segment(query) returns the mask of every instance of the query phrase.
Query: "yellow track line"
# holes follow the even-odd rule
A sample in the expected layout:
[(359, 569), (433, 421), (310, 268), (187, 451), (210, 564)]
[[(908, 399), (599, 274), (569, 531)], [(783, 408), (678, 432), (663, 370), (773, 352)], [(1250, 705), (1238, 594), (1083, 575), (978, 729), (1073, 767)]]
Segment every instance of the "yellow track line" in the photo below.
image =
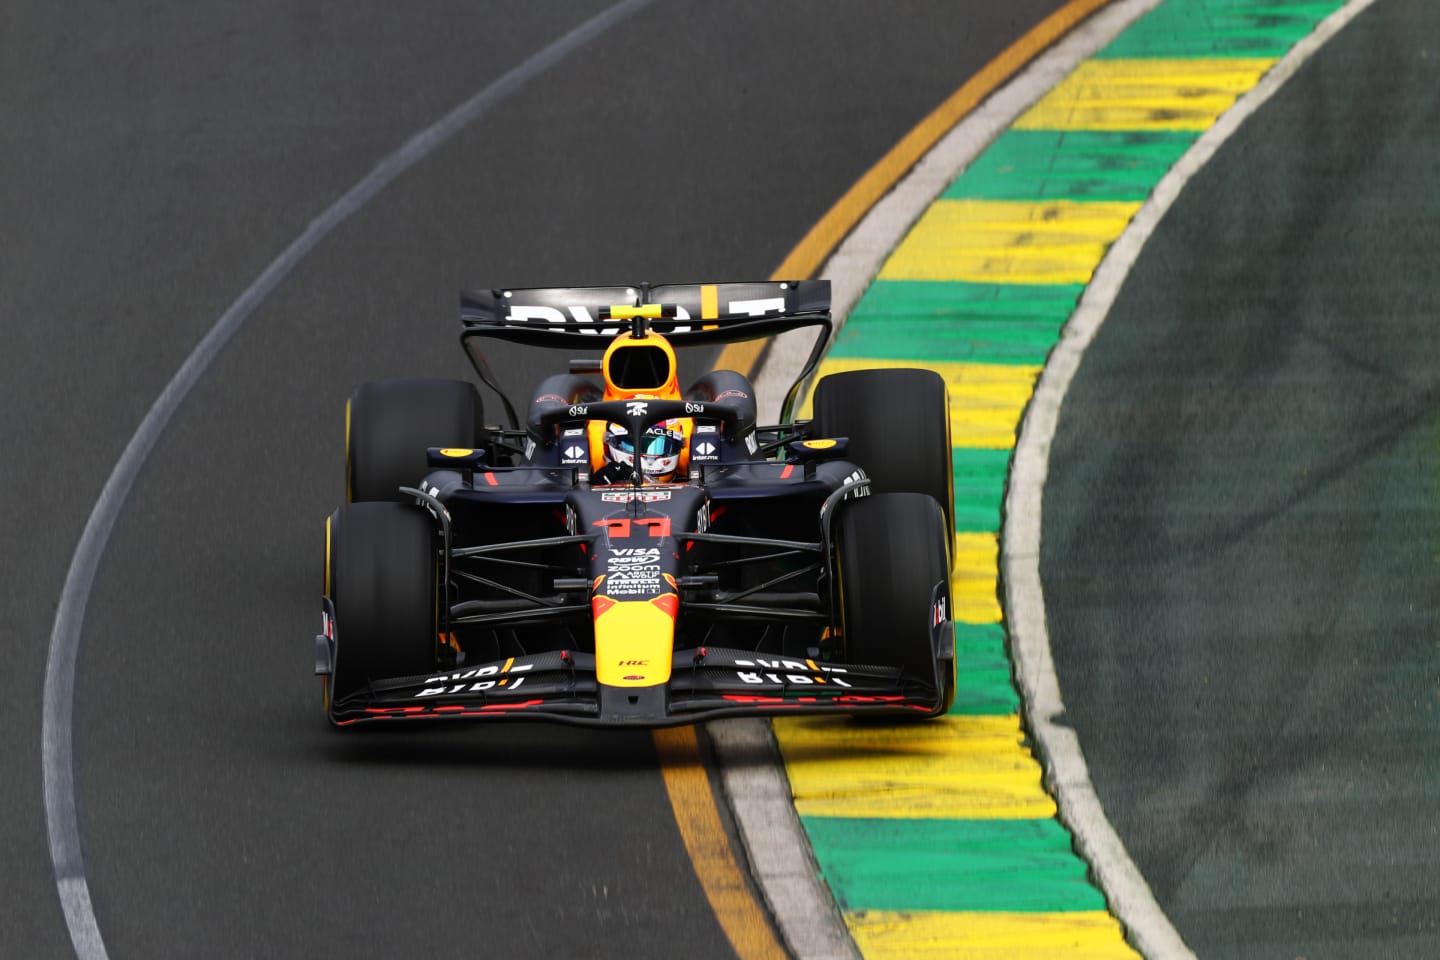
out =
[[(1110, 0), (1072, 0), (1039, 23), (971, 78), (917, 125), (855, 183), (794, 248), (771, 277), (776, 280), (806, 279), (812, 276), (866, 213), (954, 126), (1037, 55)], [(738, 370), (751, 376), (765, 341), (726, 345), (716, 362), (716, 368)]]
[(773, 932), (768, 918), (758, 905), (733, 854), (727, 833), (721, 823), (693, 727), (656, 729), (654, 738), (661, 762), (661, 771), (682, 837), (698, 877), (717, 918), (738, 957), (745, 960), (783, 960), (787, 955)]
[[(914, 128), (852, 186), (795, 247), (772, 275), (772, 279), (809, 279), (874, 204), (954, 126), (1037, 55), (1111, 0), (1073, 0), (1040, 22), (975, 75)], [(661, 756), (661, 771), (682, 838), (715, 915), (740, 960), (767, 960), (786, 956), (740, 870), (719, 817), (692, 727), (655, 730), (654, 739)], [(765, 341), (726, 345), (714, 366), (753, 375)]]

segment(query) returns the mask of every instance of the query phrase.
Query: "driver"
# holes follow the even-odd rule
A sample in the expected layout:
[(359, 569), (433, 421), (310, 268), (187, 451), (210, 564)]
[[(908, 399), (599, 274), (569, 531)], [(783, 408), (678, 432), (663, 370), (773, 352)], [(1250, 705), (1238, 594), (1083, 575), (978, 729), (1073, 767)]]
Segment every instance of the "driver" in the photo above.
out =
[[(653, 425), (642, 434), (638, 452), (640, 467), (645, 483), (664, 483), (685, 479), (682, 462), (683, 455), (688, 448), (689, 420), (671, 419)], [(605, 465), (593, 475), (592, 482), (597, 484), (628, 483), (633, 482), (637, 451), (628, 429), (621, 424), (611, 423), (606, 428), (604, 450)]]

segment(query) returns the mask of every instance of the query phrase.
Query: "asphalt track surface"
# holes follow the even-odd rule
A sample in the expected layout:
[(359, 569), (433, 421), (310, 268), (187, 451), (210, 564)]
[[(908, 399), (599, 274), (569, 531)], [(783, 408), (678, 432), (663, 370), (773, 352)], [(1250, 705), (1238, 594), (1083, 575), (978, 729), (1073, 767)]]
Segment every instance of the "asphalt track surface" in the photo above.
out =
[[(978, 2), (722, 4), (661, 0), (527, 85), (382, 193), (304, 259), (219, 356), (158, 442), (120, 516), (88, 604), (75, 689), (75, 761), (81, 832), (96, 916), (110, 956), (730, 956), (676, 832), (650, 736), (525, 726), (348, 736), (327, 729), (310, 672), (323, 517), (343, 495), (341, 415), (352, 384), (378, 377), (467, 375), (456, 341), (456, 290), (470, 286), (764, 277), (864, 170), (953, 90), (1060, 2)], [(161, 389), (218, 317), (308, 223), (409, 137), (602, 8), (605, 3), (445, 3), (53, 5), (26, 0), (0, 13), (0, 224), (0, 378), (7, 402), (0, 411), (4, 688), (0, 770), (0, 957), (65, 957), (71, 952), (47, 851), (38, 755), (46, 643), (72, 551), (108, 472)], [(500, 376), (517, 393), (554, 366), (505, 352)]]
[(1440, 839), (1436, 819), (1440, 756), (1440, 335), (1440, 276), (1434, 256), (1440, 233), (1440, 7), (1425, 0), (1381, 0), (1320, 51), (1187, 188), (1147, 247), (1079, 371), (1062, 410), (1045, 498), (1042, 571), (1053, 648), (1063, 695), (1106, 812), (1181, 935), (1200, 957), (1434, 957), (1440, 949)]

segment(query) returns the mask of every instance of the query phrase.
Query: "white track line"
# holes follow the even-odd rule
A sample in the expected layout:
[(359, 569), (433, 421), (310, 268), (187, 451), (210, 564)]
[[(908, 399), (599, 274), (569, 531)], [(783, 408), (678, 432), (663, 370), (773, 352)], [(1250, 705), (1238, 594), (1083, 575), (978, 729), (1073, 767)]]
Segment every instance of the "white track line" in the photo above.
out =
[(484, 114), (587, 43), (649, 5), (653, 0), (624, 0), (593, 17), (509, 71), (396, 150), (314, 220), (229, 307), (189, 355), (147, 413), (112, 470), (87, 521), (68, 568), (50, 638), (43, 695), (41, 745), (45, 812), (50, 854), (57, 890), (76, 957), (80, 960), (105, 960), (107, 954), (94, 911), (85, 870), (74, 788), (73, 747), (74, 677), (85, 613), (100, 560), (137, 475), (177, 410), (218, 354), (260, 304), (320, 242), (391, 183)]
[(1193, 955), (1159, 906), (1099, 804), (1076, 734), (1062, 722), (1064, 708), (1051, 654), (1039, 568), (1043, 489), (1048, 473), (1048, 459), (1063, 401), (1085, 352), (1099, 330), (1148, 239), (1187, 184), (1239, 127), (1280, 89), (1321, 46), (1375, 1), (1353, 0), (1324, 21), (1284, 57), (1209, 130), (1164, 177), (1100, 265), (1044, 369), (1024, 419), (1011, 467), (1002, 556), (1011, 643), (1029, 722), (1047, 769), (1047, 781), (1080, 850), (1089, 862), (1108, 901), (1135, 946), (1151, 960), (1193, 960)]

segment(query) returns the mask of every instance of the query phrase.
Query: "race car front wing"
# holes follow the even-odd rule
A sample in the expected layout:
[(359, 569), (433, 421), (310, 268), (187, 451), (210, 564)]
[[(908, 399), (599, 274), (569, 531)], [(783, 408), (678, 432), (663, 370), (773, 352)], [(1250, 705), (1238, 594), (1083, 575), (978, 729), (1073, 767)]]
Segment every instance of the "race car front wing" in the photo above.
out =
[(461, 667), (428, 675), (378, 681), (330, 704), (330, 718), (339, 727), (374, 721), (459, 718), (500, 718), (546, 720), (598, 726), (668, 726), (728, 716), (812, 713), (839, 713), (929, 716), (945, 709), (946, 674), (954, 675), (953, 626), (948, 620), (935, 625), (936, 675), (928, 683), (903, 674), (900, 668), (846, 664), (762, 655), (749, 651), (711, 647), (675, 651), (669, 681), (653, 686), (612, 686), (598, 683), (594, 654), (562, 650)]

